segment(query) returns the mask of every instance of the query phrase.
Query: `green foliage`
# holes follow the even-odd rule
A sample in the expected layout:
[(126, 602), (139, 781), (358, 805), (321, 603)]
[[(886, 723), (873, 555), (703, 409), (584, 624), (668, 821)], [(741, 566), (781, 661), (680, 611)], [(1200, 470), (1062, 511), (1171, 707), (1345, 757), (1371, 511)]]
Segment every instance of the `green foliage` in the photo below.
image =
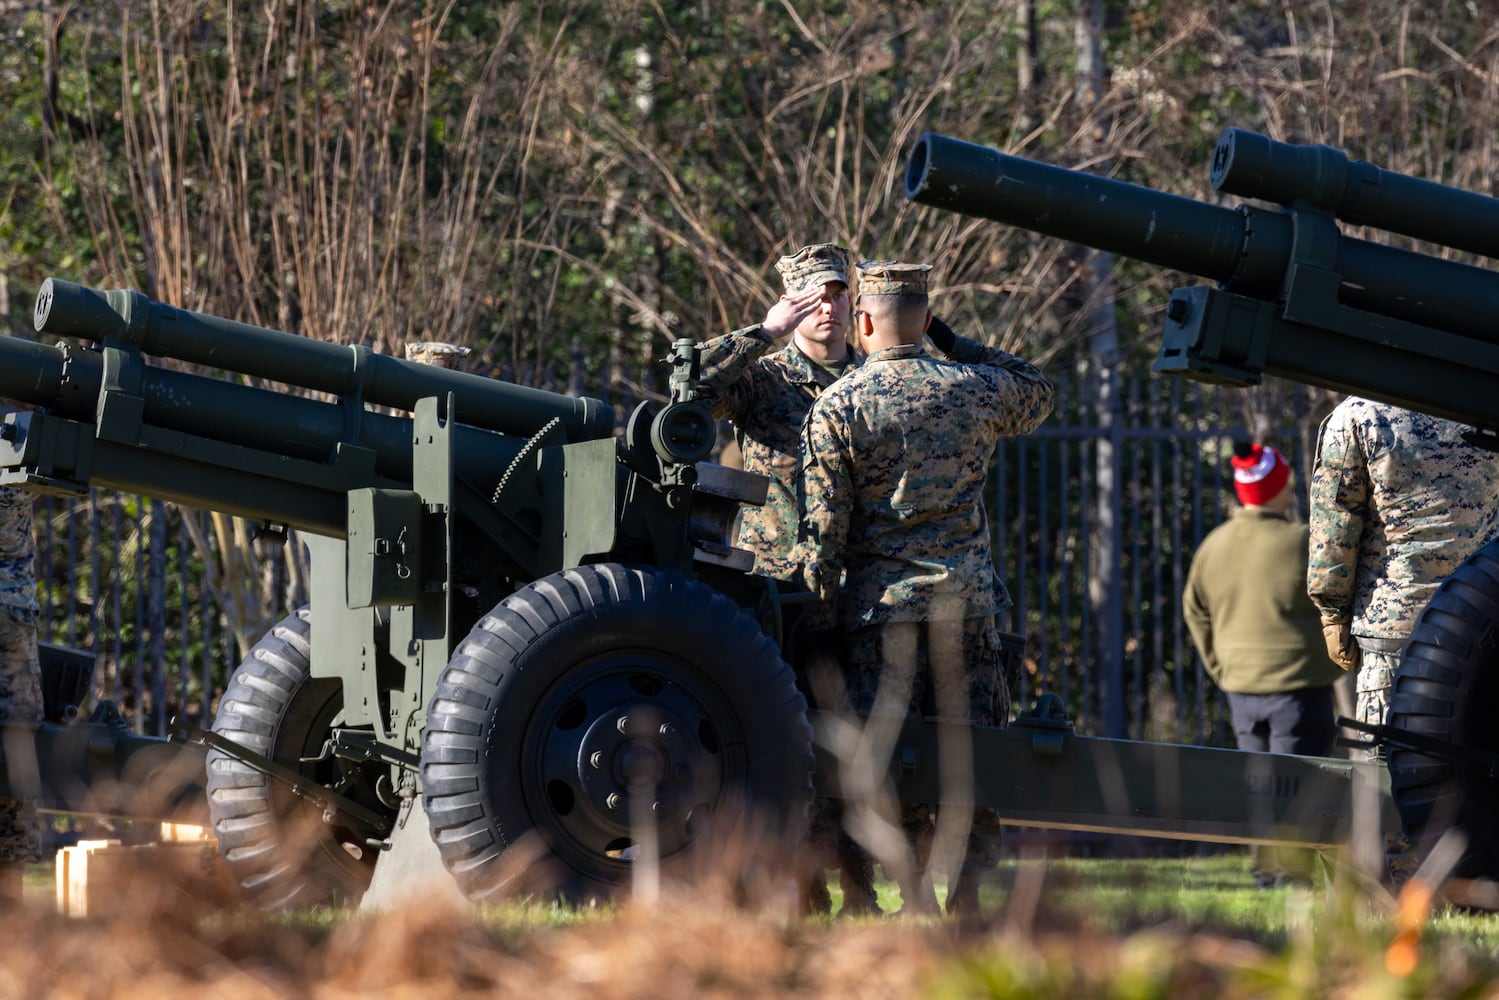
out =
[[(943, 7), (728, 2), (671, 6), (636, 0), (603, 9), (568, 4), (287, 6), (280, 18), (153, 4), (11, 14), (0, 72), (12, 88), (0, 181), (11, 192), (0, 232), (0, 261), (26, 292), (46, 270), (140, 285), (217, 312), (289, 323), (315, 335), (345, 337), (358, 328), (377, 345), (431, 332), (418, 317), (433, 316), (443, 337), (478, 347), (487, 362), (534, 375), (573, 352), (640, 362), (678, 332), (706, 337), (757, 318), (774, 290), (770, 263), (802, 241), (840, 239), (862, 256), (908, 255), (938, 261), (945, 280), (938, 299), (947, 313), (979, 317), (991, 337), (1051, 355), (1081, 337), (1066, 285), (1075, 279), (1048, 241), (906, 206), (899, 185), (905, 150), (919, 130), (932, 129), (1063, 162), (1091, 162), (1131, 180), (1206, 195), (1205, 161), (1218, 130), (1231, 123), (1295, 140), (1344, 142), (1394, 168), (1474, 184), (1495, 132), (1479, 66), (1493, 16), (1459, 4), (1331, 4), (1337, 18), (1267, 0), (1229, 6), (1137, 0), (1105, 6), (1106, 93), (1094, 110), (1077, 105), (1076, 21), (1084, 5), (1036, 0), (1031, 34), (1022, 9), (963, 2)], [(1126, 346), (1149, 352), (1160, 276), (1126, 269), (1121, 278), (1152, 293), (1119, 302)], [(44, 199), (15, 197), (40, 186)]]

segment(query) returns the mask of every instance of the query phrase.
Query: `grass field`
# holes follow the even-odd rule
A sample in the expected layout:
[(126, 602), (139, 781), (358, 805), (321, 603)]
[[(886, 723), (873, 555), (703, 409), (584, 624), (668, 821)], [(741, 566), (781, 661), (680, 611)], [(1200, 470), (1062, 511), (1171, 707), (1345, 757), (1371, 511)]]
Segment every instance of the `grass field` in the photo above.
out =
[[(583, 910), (517, 904), (477, 911), (436, 909), (375, 915), (317, 912), (275, 917), (206, 903), (162, 872), (144, 872), (97, 916), (82, 920), (55, 916), (49, 870), (40, 866), (29, 875), (27, 906), (0, 918), (0, 996), (416, 997), (475, 996), (578, 997), (1112, 997), (1499, 997), (1499, 917), (1395, 907), (1392, 901), (1335, 887), (1254, 889), (1245, 853), (1228, 853), (1174, 860), (1036, 860), (1004, 862), (982, 888), (983, 918), (961, 922), (928, 918), (802, 919), (774, 902), (752, 910), (728, 905), (716, 887), (665, 894), (656, 905)], [(893, 886), (880, 885), (885, 909), (900, 905)]]

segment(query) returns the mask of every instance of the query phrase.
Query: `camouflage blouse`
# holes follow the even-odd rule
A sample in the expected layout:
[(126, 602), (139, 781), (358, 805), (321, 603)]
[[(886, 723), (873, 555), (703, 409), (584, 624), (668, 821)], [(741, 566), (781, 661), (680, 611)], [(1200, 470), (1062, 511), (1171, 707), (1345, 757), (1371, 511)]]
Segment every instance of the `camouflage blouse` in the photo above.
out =
[[(838, 373), (813, 362), (791, 343), (770, 354), (773, 341), (756, 325), (707, 342), (702, 349), (699, 391), (716, 418), (732, 420), (746, 470), (770, 477), (768, 497), (763, 507), (744, 507), (737, 545), (756, 554), (754, 573), (790, 580), (797, 577), (797, 565), (793, 557), (797, 531), (798, 509), (796, 476), (802, 423), (818, 396), (838, 378)], [(849, 368), (859, 365), (857, 356), (850, 352)]]
[(958, 337), (947, 361), (934, 357), (917, 344), (879, 351), (825, 392), (813, 408), (804, 431), (801, 541), (805, 583), (826, 601), (836, 601), (843, 627), (854, 628), (891, 621), (950, 620), (988, 615), (1009, 605), (1009, 596), (994, 571), (983, 493), (988, 466), (1001, 436), (1032, 432), (1052, 410), (1053, 388), (1034, 365), (1004, 351)]
[(35, 496), (32, 492), (10, 487), (0, 487), (0, 606), (32, 612), (37, 611), (34, 558), (35, 548), (32, 506)]
[(1336, 407), (1323, 424), (1310, 489), (1308, 593), (1325, 619), (1351, 620), (1354, 635), (1404, 640), (1441, 581), (1495, 534), (1499, 521), (1499, 456), (1463, 441), (1463, 424), (1353, 396)]

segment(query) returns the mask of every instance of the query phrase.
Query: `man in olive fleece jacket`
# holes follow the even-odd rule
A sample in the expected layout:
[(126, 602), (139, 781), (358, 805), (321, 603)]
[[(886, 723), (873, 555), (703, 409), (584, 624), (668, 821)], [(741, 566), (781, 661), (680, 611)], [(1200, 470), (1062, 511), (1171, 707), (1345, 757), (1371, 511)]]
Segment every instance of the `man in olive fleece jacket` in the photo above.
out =
[[(1183, 598), (1183, 616), (1209, 676), (1227, 695), (1239, 749), (1323, 756), (1331, 751), (1336, 734), (1333, 684), (1343, 672), (1326, 654), (1319, 614), (1307, 595), (1308, 527), (1292, 519), (1294, 492), (1288, 488), (1290, 470), (1283, 457), (1269, 446), (1241, 444), (1234, 449), (1235, 489), (1243, 506), (1204, 538), (1192, 561)], [(1309, 874), (1310, 857), (1307, 853), (1256, 851), (1254, 865), (1257, 883), (1265, 886), (1287, 878), (1303, 879)]]

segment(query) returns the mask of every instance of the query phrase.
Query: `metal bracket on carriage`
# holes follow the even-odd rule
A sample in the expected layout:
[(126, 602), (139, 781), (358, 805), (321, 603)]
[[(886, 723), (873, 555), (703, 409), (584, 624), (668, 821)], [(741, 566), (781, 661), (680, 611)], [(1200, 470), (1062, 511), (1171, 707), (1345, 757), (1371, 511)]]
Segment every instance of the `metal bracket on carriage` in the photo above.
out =
[[(174, 717), (172, 723), (174, 740), (200, 745), (233, 758), (283, 784), (292, 792), (323, 809), (325, 821), (331, 821), (333, 815), (342, 814), (381, 837), (388, 835), (392, 828), (392, 820), (378, 812), (311, 780), (305, 775), (237, 743), (187, 721)], [(378, 846), (380, 841), (371, 837), (370, 842)]]
[(1382, 724), (1371, 724), (1341, 716), (1336, 721), (1339, 726), (1365, 734), (1369, 739), (1363, 741), (1340, 736), (1336, 742), (1341, 746), (1366, 749), (1379, 746), (1404, 748), (1435, 756), (1454, 764), (1480, 772), (1490, 779), (1499, 778), (1499, 754), (1409, 730)]
[(334, 729), (331, 737), (325, 745), (323, 757), (330, 755), (343, 759), (361, 762), (379, 762), (414, 772), (419, 769), (420, 761), (419, 755), (380, 742), (367, 733), (350, 729)]

